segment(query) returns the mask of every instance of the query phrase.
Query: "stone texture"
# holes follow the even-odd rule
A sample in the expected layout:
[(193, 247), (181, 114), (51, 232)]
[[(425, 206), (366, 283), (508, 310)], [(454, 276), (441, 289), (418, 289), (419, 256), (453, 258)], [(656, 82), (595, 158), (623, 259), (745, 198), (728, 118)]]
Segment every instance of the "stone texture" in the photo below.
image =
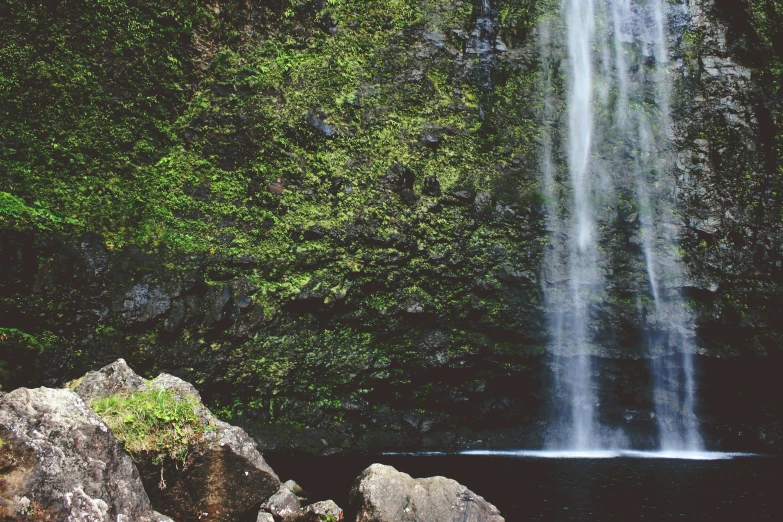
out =
[(441, 187), (439, 182), (436, 176), (432, 175), (424, 178), (424, 182), (422, 191), (424, 195), (433, 197), (437, 197), (441, 196)]
[(169, 374), (161, 373), (149, 383), (149, 387), (153, 389), (163, 389), (177, 393), (181, 397), (189, 396), (194, 398), (198, 401), (201, 402), (201, 397), (199, 393), (193, 385), (179, 378)]
[(0, 467), (3, 477), (0, 487), (0, 519), (19, 520), (25, 519), (90, 522), (162, 522), (172, 520), (154, 512), (133, 462), (109, 429), (78, 395), (69, 390), (41, 388), (35, 389), (21, 388), (0, 397), (0, 436), (5, 442), (0, 451)]
[(118, 359), (117, 361), (98, 370), (89, 372), (79, 381), (74, 381), (74, 391), (86, 402), (100, 399), (118, 393), (132, 393), (146, 389), (145, 383), (126, 363), (124, 359)]
[(331, 500), (326, 500), (309, 505), (301, 508), (295, 513), (286, 518), (283, 522), (340, 522), (344, 520), (343, 515), (343, 510)]
[(300, 502), (307, 497), (307, 494), (303, 488), (297, 483), (293, 480), (289, 480), (285, 482), (284, 481), (283, 486), (296, 495), (300, 500)]
[(358, 510), (357, 522), (401, 522), (405, 521), (418, 522), (501, 522), (505, 520), (493, 505), (455, 481), (444, 477), (435, 477), (420, 479), (414, 479), (390, 466), (379, 464), (373, 464), (358, 477), (351, 491), (351, 502)]
[(297, 495), (294, 493), (283, 484), (280, 489), (262, 504), (261, 509), (270, 513), (274, 516), (276, 520), (282, 520), (298, 511), (301, 507)]
[(159, 286), (152, 286), (146, 283), (139, 283), (131, 288), (126, 294), (123, 302), (121, 311), (122, 315), (129, 323), (146, 322), (163, 314), (171, 307), (171, 297), (165, 289)]
[[(139, 463), (143, 479), (155, 507), (170, 513), (182, 521), (202, 520), (206, 517), (212, 521), (234, 521), (245, 517), (279, 489), (280, 483), (275, 473), (266, 463), (256, 448), (256, 444), (242, 429), (213, 419), (215, 430), (207, 434), (199, 447), (195, 447), (184, 468), (171, 462), (165, 463), (161, 472), (161, 466), (148, 462)], [(166, 483), (165, 489), (158, 488), (162, 476)]]
[(337, 129), (333, 126), (326, 123), (321, 115), (316, 111), (309, 111), (305, 116), (305, 121), (314, 129), (318, 131), (327, 137), (331, 138), (337, 134)]

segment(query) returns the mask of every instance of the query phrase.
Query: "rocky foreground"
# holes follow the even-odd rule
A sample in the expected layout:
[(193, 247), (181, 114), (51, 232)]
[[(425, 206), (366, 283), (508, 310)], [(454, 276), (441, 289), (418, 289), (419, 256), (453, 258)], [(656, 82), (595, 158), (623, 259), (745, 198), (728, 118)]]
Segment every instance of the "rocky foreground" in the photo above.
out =
[[(0, 396), (0, 521), (137, 522), (193, 521), (336, 522), (344, 520), (343, 510), (330, 500), (307, 504), (305, 492), (293, 481), (282, 483), (257, 450), (256, 444), (243, 430), (216, 419), (202, 403), (198, 392), (188, 383), (166, 373), (146, 382), (120, 360), (69, 384), (69, 389), (22, 388)], [(437, 521), (442, 522), (503, 522), (496, 508), (457, 482), (443, 477), (415, 479), (390, 467), (375, 463), (362, 473), (351, 490), (351, 502), (358, 510), (357, 522)]]

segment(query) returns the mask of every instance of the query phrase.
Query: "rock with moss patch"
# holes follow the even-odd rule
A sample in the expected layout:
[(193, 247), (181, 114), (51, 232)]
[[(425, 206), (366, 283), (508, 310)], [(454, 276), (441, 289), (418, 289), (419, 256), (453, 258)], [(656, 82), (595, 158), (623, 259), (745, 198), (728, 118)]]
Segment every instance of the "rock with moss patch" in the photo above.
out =
[(380, 464), (373, 464), (358, 477), (351, 491), (351, 503), (358, 508), (357, 522), (423, 522), (427, 521), (450, 522), (503, 522), (504, 518), (500, 514), (496, 507), (454, 480), (443, 477), (435, 477), (416, 479), (389, 466)]
[(0, 436), (4, 442), (0, 448), (0, 468), (4, 474), (0, 493), (0, 520), (71, 520), (99, 522), (163, 522), (172, 520), (154, 511), (132, 460), (107, 426), (84, 402), (78, 395), (69, 390), (41, 388), (35, 389), (21, 388), (0, 397)]
[[(242, 429), (218, 420), (202, 403), (198, 391), (189, 383), (172, 375), (161, 374), (146, 385), (151, 401), (157, 401), (149, 412), (122, 411), (122, 407), (133, 405), (133, 396), (121, 396), (111, 408), (104, 409), (102, 403), (95, 403), (99, 412), (106, 412), (108, 424), (121, 423), (116, 430), (119, 438), (124, 441), (137, 463), (144, 484), (155, 507), (183, 522), (208, 519), (212, 521), (231, 521), (244, 518), (256, 513), (259, 505), (278, 491), (281, 485), (277, 476), (258, 451), (255, 442)], [(157, 436), (167, 430), (187, 438), (168, 452), (153, 451), (143, 444), (132, 444), (123, 439), (128, 418), (144, 423), (143, 418), (153, 418), (155, 422), (163, 421), (157, 431)], [(196, 426), (182, 426), (183, 415), (177, 411), (186, 406), (193, 415), (188, 415), (188, 422)], [(155, 390), (169, 393), (157, 398)]]

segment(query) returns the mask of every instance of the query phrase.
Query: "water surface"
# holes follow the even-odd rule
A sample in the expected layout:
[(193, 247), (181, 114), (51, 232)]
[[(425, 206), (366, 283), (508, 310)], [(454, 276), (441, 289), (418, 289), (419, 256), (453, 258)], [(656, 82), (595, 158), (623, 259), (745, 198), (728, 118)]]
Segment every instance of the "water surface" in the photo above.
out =
[(607, 453), (599, 456), (604, 458), (572, 458), (567, 455), (525, 455), (517, 454), (468, 455), (462, 454), (338, 456), (324, 457), (296, 454), (273, 454), (265, 457), (283, 481), (292, 477), (310, 494), (311, 500), (332, 499), (346, 511), (346, 521), (354, 521), (355, 514), (348, 502), (349, 490), (355, 479), (366, 467), (375, 462), (388, 464), (415, 477), (442, 475), (457, 480), (498, 507), (507, 521), (581, 521), (604, 522), (676, 520), (687, 521), (730, 521), (783, 520), (783, 458), (776, 457), (711, 454), (712, 460), (697, 460), (682, 458), (639, 458), (663, 456), (649, 453), (619, 456)]

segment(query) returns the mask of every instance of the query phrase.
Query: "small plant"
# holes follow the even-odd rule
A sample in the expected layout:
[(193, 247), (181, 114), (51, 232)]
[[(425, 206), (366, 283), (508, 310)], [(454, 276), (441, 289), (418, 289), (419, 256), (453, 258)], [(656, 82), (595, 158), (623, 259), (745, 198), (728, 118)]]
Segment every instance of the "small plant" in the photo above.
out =
[(210, 427), (205, 425), (198, 413), (202, 407), (194, 398), (188, 397), (184, 398), (168, 390), (148, 390), (129, 395), (117, 394), (94, 402), (91, 407), (106, 423), (132, 456), (136, 459), (140, 456), (151, 456), (153, 464), (159, 464), (167, 457), (185, 463), (188, 454)]

